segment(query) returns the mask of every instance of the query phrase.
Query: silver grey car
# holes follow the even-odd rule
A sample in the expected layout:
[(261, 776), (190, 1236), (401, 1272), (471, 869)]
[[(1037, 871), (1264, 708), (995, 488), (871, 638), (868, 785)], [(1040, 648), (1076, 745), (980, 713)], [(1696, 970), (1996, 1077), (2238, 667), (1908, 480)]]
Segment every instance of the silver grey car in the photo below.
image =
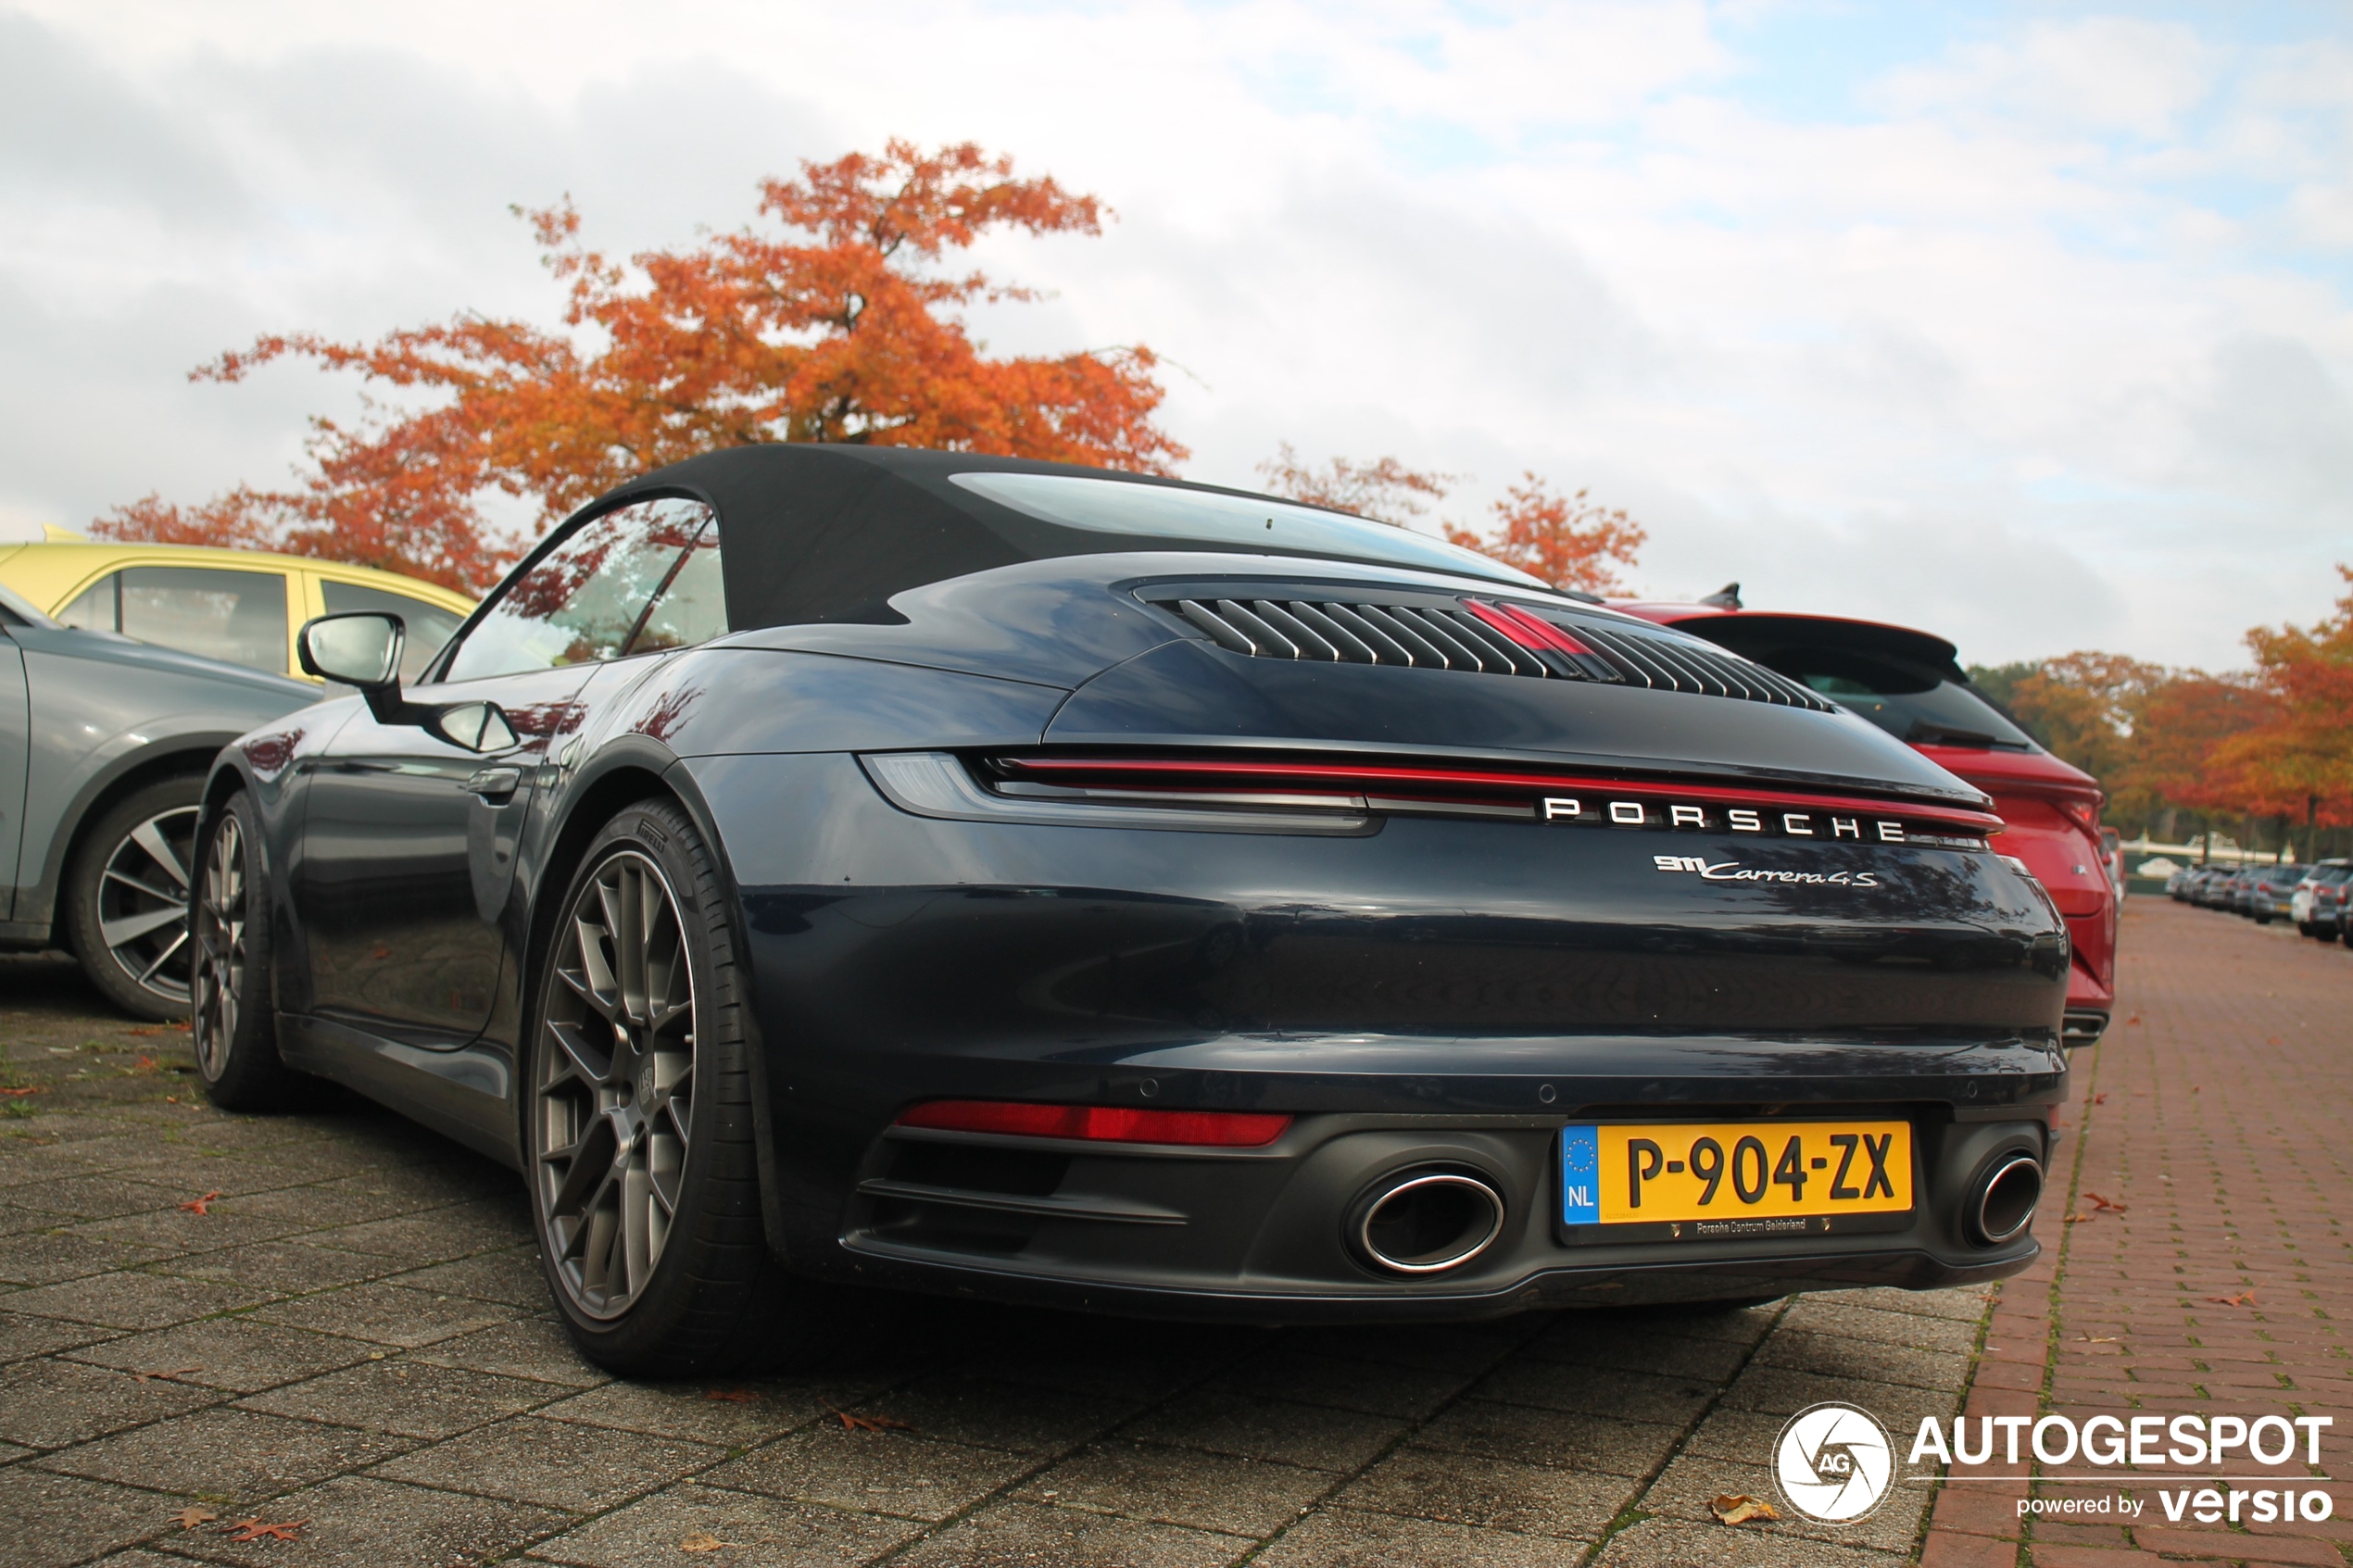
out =
[(0, 949), (69, 947), (99, 990), (128, 1012), (153, 1019), (184, 1017), (189, 1006), (188, 900), (190, 857), (203, 781), (217, 751), (237, 734), (327, 695), (309, 684), (140, 643), (112, 633), (67, 628), (0, 587)]

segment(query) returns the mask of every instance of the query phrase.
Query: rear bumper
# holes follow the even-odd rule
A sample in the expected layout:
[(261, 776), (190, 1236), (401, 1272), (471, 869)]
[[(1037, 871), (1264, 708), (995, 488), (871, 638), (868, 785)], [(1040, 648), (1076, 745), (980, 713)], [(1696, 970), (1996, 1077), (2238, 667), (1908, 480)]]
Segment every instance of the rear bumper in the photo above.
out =
[[(2016, 1271), (2036, 1255), (2029, 1235), (1996, 1248), (1971, 1245), (1957, 1218), (1970, 1181), (2002, 1148), (2045, 1151), (2049, 1110), (2068, 1091), (2059, 1026), (2067, 968), (2065, 937), (2040, 893), (1990, 855), (1921, 847), (1826, 846), (1786, 851), (1790, 864), (1869, 869), (1870, 882), (1720, 884), (1658, 864), (1661, 843), (1719, 860), (1759, 852), (1689, 835), (1397, 818), (1353, 837), (1012, 825), (912, 816), (886, 803), (849, 757), (703, 758), (692, 763), (736, 876), (749, 966), (772, 1238), (797, 1270), (826, 1277), (1163, 1315), (1280, 1319), (1479, 1316), (1550, 1302), (1716, 1298), (1877, 1283), (1937, 1286)], [(1556, 1234), (1558, 1128), (1572, 1121), (1776, 1117), (1907, 1119), (1922, 1171), (1915, 1210), (1887, 1227), (1700, 1241), (1576, 1243)], [(924, 1133), (893, 1126), (907, 1105), (937, 1098), (1290, 1113), (1292, 1128), (1267, 1149), (1204, 1151)], [(1400, 1282), (1352, 1252), (1342, 1222), (1368, 1182), (1418, 1164), (1475, 1172), (1503, 1195), (1504, 1234), (1461, 1270)]]
[[(1176, 1150), (889, 1130), (867, 1152), (829, 1273), (874, 1284), (1173, 1318), (1303, 1322), (1478, 1318), (1533, 1308), (1695, 1300), (1887, 1284), (1922, 1289), (1996, 1277), (2026, 1268), (2040, 1251), (2030, 1231), (1999, 1247), (1974, 1244), (1962, 1219), (1967, 1201), (1992, 1165), (2020, 1151), (2043, 1160), (2050, 1145), (2045, 1108), (2013, 1110), (1989, 1121), (1953, 1121), (1949, 1108), (1911, 1107), (1916, 1182), (1911, 1213), (1809, 1223), (1809, 1234), (1780, 1238), (1579, 1241), (1559, 1229), (1558, 1117), (1471, 1118), (1329, 1115), (1303, 1117), (1271, 1148), (1242, 1151)], [(1440, 1170), (1487, 1181), (1504, 1199), (1503, 1232), (1484, 1254), (1442, 1274), (1402, 1278), (1383, 1271), (1353, 1246), (1351, 1220), (1366, 1196), (1410, 1173)], [(1842, 1108), (1859, 1117), (1904, 1113), (1884, 1104)]]

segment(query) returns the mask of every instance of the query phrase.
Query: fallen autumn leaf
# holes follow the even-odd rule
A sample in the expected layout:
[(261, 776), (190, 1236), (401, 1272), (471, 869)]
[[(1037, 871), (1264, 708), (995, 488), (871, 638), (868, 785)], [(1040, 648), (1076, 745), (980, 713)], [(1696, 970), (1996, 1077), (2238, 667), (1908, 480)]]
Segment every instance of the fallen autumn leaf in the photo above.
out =
[(171, 1517), (182, 1531), (194, 1529), (219, 1517), (215, 1512), (192, 1506), (183, 1509)]
[(890, 1430), (912, 1432), (917, 1430), (912, 1424), (887, 1415), (865, 1415), (856, 1414), (828, 1406), (827, 1408), (846, 1430), (860, 1430), (878, 1433)]
[(1735, 1525), (1753, 1521), (1775, 1521), (1780, 1517), (1777, 1510), (1770, 1504), (1745, 1494), (1726, 1494), (1716, 1497), (1711, 1505), (1712, 1511), (1721, 1524)]
[(734, 1544), (725, 1542), (706, 1532), (696, 1532), (688, 1535), (679, 1542), (679, 1549), (691, 1553), (705, 1553), (722, 1550)]
[(257, 1516), (227, 1527), (222, 1533), (233, 1541), (248, 1542), (266, 1537), (291, 1542), (296, 1540), (298, 1532), (309, 1523), (308, 1518), (275, 1524), (265, 1524)]
[(219, 1191), (211, 1191), (178, 1205), (179, 1210), (195, 1213), (198, 1215), (208, 1215), (210, 1203), (224, 1195)]

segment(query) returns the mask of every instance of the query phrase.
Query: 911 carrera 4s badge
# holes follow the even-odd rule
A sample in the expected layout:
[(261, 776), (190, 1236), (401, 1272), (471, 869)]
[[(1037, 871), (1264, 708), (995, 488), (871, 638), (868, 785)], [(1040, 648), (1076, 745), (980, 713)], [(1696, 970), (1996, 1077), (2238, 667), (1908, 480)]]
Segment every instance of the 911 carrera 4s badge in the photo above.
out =
[(1653, 857), (1655, 868), (1662, 872), (1693, 872), (1709, 881), (1843, 885), (1868, 888), (1881, 885), (1874, 872), (1812, 872), (1743, 867), (1738, 861), (1710, 862), (1703, 857), (1661, 855)]

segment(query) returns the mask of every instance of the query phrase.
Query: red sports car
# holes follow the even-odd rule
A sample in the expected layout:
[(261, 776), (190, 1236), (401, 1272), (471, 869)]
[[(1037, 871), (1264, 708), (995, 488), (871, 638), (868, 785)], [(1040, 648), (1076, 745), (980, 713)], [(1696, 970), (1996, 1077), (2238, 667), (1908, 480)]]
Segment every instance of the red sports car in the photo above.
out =
[(2099, 817), (2104, 796), (2093, 777), (2049, 753), (1967, 681), (1951, 643), (1931, 634), (1894, 625), (1822, 616), (1747, 610), (1740, 604), (1736, 584), (1698, 603), (1614, 602), (1614, 608), (1711, 641), (1791, 677), (1883, 728), (1994, 797), (2007, 828), (1997, 847), (2021, 859), (2050, 893), (2068, 927), (2073, 952), (2064, 1025), (2069, 1045), (2089, 1044), (2104, 1033), (2113, 1009), (2117, 898), (2105, 871)]

